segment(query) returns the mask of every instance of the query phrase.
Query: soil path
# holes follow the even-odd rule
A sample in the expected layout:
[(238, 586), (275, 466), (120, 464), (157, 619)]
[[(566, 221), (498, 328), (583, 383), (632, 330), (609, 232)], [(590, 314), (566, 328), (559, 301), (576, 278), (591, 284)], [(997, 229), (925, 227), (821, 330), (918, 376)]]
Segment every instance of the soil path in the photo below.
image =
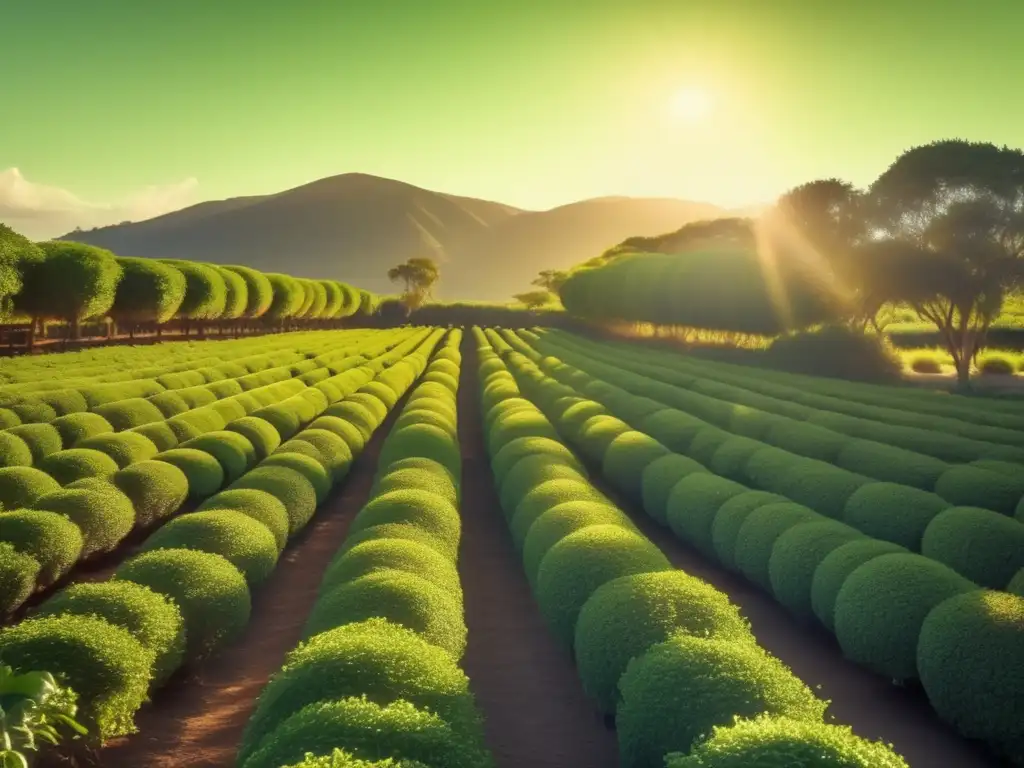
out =
[(487, 742), (499, 768), (616, 768), (619, 762), (615, 732), (606, 726), (584, 693), (569, 655), (556, 646), (537, 608), (503, 520), (484, 445), (479, 407), (477, 357), (471, 334), (467, 333), (462, 346), (463, 361), (458, 400), (459, 433), (462, 455), (462, 542), (459, 561), (463, 584), (468, 640), (463, 666), (484, 717)]
[(801, 625), (770, 597), (739, 576), (713, 564), (647, 515), (630, 509), (605, 486), (602, 490), (628, 512), (642, 533), (660, 548), (674, 566), (707, 582), (727, 595), (749, 620), (759, 644), (793, 669), (794, 673), (824, 698), (831, 700), (829, 712), (839, 723), (849, 725), (859, 736), (891, 743), (913, 768), (992, 768), (1002, 764), (981, 747), (958, 736), (951, 727), (939, 720), (920, 690), (899, 687), (844, 658), (833, 636), (821, 628)]
[(174, 681), (155, 695), (155, 704), (144, 707), (136, 718), (140, 733), (110, 743), (99, 754), (99, 764), (106, 768), (231, 768), (245, 726), (270, 675), (280, 668), (286, 654), (300, 642), (302, 627), (312, 607), (324, 569), (343, 542), (352, 519), (367, 500), (374, 476), (380, 447), (404, 404), (404, 398), (395, 406), (354, 463), (344, 486), (331, 498), (283, 554), (271, 578), (254, 592), (251, 620), (243, 637), (185, 678)]

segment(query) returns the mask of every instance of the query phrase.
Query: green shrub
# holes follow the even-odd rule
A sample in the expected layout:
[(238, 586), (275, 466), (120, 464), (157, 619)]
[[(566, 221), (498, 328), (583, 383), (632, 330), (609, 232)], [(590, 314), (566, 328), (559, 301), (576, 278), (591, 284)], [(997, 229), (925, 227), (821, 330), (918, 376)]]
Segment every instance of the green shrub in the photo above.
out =
[(289, 535), (293, 535), (304, 527), (315, 513), (317, 505), (317, 495), (314, 486), (304, 475), (297, 471), (283, 466), (268, 466), (260, 465), (246, 474), (232, 485), (230, 489), (253, 489), (267, 492), (282, 502), (287, 512), (289, 523)]
[(392, 569), (414, 574), (427, 580), (461, 602), (462, 590), (458, 573), (453, 563), (427, 544), (403, 539), (372, 539), (347, 548), (338, 554), (328, 567), (321, 582), (320, 591), (326, 592), (343, 583), (377, 571)]
[(187, 412), (191, 407), (187, 401), (177, 392), (168, 390), (149, 397), (147, 400), (158, 408), (165, 418), (172, 417)]
[(239, 751), (239, 758), (246, 758), (266, 734), (273, 733), (279, 724), (309, 704), (363, 694), (383, 705), (401, 699), (436, 712), (464, 733), (478, 726), (479, 720), (468, 687), (468, 680), (449, 654), (427, 642), (413, 631), (382, 619), (372, 619), (364, 622), (347, 624), (316, 636), (289, 653), (282, 670), (274, 675), (261, 694), (255, 711), (246, 728)]
[(706, 473), (706, 469), (698, 463), (687, 457), (677, 454), (669, 454), (656, 459), (648, 464), (643, 471), (641, 485), (641, 494), (644, 510), (653, 518), (663, 524), (668, 524), (668, 501), (674, 487), (683, 479), (695, 473)]
[(33, 461), (31, 450), (24, 440), (5, 429), (0, 432), (0, 468), (22, 466), (28, 467), (32, 465)]
[(155, 444), (145, 436), (131, 431), (96, 436), (82, 441), (78, 446), (83, 449), (97, 450), (110, 456), (117, 464), (119, 468), (123, 468), (131, 464), (150, 459), (157, 455), (158, 450)]
[(839, 454), (836, 463), (843, 468), (879, 480), (889, 481), (928, 491), (932, 490), (941, 476), (949, 467), (948, 463), (934, 457), (878, 442), (867, 440), (850, 440)]
[(935, 494), (895, 483), (869, 483), (856, 490), (846, 504), (841, 520), (872, 537), (893, 542), (915, 551), (920, 549), (922, 536), (931, 521), (944, 510), (949, 508), (950, 504)]
[(1006, 591), (1019, 596), (1024, 597), (1024, 567), (1015, 574), (1006, 587)]
[(184, 298), (178, 308), (176, 316), (184, 319), (201, 321), (218, 318), (223, 314), (226, 306), (228, 290), (223, 277), (215, 266), (196, 262), (171, 259), (161, 259), (160, 263), (166, 264), (179, 270), (186, 278), (186, 290)]
[(140, 528), (146, 528), (174, 514), (186, 501), (189, 491), (189, 483), (188, 478), (183, 471), (173, 464), (161, 461), (149, 460), (135, 464), (115, 472), (111, 478), (111, 482), (130, 499), (135, 511), (136, 523)]
[(148, 423), (160, 421), (165, 418), (162, 412), (153, 404), (142, 398), (137, 397), (120, 400), (95, 407), (92, 411), (106, 419), (117, 432), (122, 431)]
[(709, 466), (716, 453), (726, 444), (736, 439), (732, 433), (714, 426), (706, 426), (695, 434), (689, 446), (688, 453), (691, 457), (703, 465)]
[(359, 433), (364, 443), (368, 441), (380, 423), (371, 411), (360, 403), (345, 400), (330, 406), (320, 418), (327, 417), (336, 418), (353, 426)]
[(553, 460), (573, 467), (581, 474), (586, 475), (585, 470), (570, 450), (559, 441), (544, 437), (525, 437), (515, 439), (503, 445), (491, 459), (491, 466), (496, 485), (501, 486), (505, 477), (521, 459), (539, 455), (549, 456)]
[(197, 508), (197, 512), (224, 510), (238, 512), (260, 522), (272, 534), (278, 552), (282, 552), (287, 543), (289, 530), (289, 518), (284, 504), (274, 496), (264, 491), (253, 489), (234, 489), (222, 491), (208, 498)]
[(507, 517), (511, 517), (522, 500), (531, 493), (533, 489), (552, 481), (560, 480), (590, 485), (585, 476), (569, 464), (562, 463), (544, 454), (521, 459), (506, 475), (500, 489), (499, 498), (500, 504)]
[(447, 551), (434, 535), (415, 524), (405, 523), (385, 523), (367, 527), (349, 534), (338, 552), (338, 556), (364, 542), (383, 540), (409, 541), (425, 545), (447, 558)]
[(391, 465), (383, 475), (379, 475), (374, 484), (372, 495), (407, 489), (428, 491), (440, 496), (453, 504), (458, 504), (458, 492), (448, 470), (438, 463), (427, 458), (421, 461), (434, 466), (407, 466), (401, 462)]
[(756, 765), (765, 768), (791, 768), (795, 766), (819, 766), (823, 768), (909, 768), (908, 763), (885, 743), (868, 741), (854, 734), (848, 726), (796, 721), (786, 718), (763, 716), (750, 720), (741, 720), (730, 726), (716, 726), (709, 738), (699, 744), (686, 756), (680, 753), (668, 758), (666, 768), (749, 768)]
[(729, 438), (720, 443), (711, 455), (708, 462), (708, 468), (715, 474), (741, 483), (746, 480), (745, 466), (748, 460), (754, 453), (764, 447), (764, 443), (748, 437), (737, 436)]
[(166, 422), (155, 422), (131, 429), (129, 432), (139, 434), (150, 440), (159, 452), (166, 451), (179, 446), (179, 438), (171, 426)]
[(524, 494), (519, 502), (512, 510), (509, 521), (510, 532), (517, 549), (521, 550), (529, 530), (535, 520), (547, 511), (561, 504), (576, 501), (591, 501), (600, 503), (609, 501), (592, 485), (580, 475), (566, 477), (543, 481)]
[(595, 463), (603, 464), (606, 453), (613, 442), (620, 436), (632, 430), (626, 423), (614, 417), (607, 415), (593, 417), (582, 425), (578, 443), (580, 451), (591, 461)]
[(77, 693), (78, 718), (100, 741), (135, 732), (134, 715), (146, 698), (152, 672), (153, 654), (142, 646), (128, 631), (93, 616), (62, 615), (29, 619), (0, 631), (0, 659), (17, 669), (48, 670)]
[(4, 430), (16, 425), (21, 424), (21, 419), (16, 413), (8, 408), (0, 407), (0, 430)]
[(9, 428), (7, 432), (18, 437), (25, 442), (31, 452), (33, 463), (37, 463), (49, 455), (61, 450), (63, 446), (61, 435), (53, 425), (48, 423), (44, 424), (25, 424)]
[[(814, 424), (786, 419), (778, 422), (768, 431), (765, 442), (799, 455), (824, 461), (834, 463), (844, 450), (853, 440), (848, 436)], [(871, 473), (855, 467), (843, 465), (848, 469), (870, 475)]]
[(529, 528), (523, 541), (522, 554), (524, 569), (531, 586), (536, 586), (538, 573), (543, 559), (553, 546), (571, 533), (592, 525), (616, 525), (635, 531), (633, 524), (626, 515), (609, 501), (586, 500), (565, 502), (549, 509), (537, 517)]
[(332, 432), (322, 429), (305, 429), (294, 438), (281, 446), (278, 450), (283, 454), (296, 449), (298, 444), (306, 444), (314, 450), (314, 457), (328, 473), (333, 484), (342, 481), (348, 474), (354, 456), (345, 440)]
[(872, 559), (856, 568), (844, 581), (836, 599), (834, 614), (836, 636), (845, 655), (852, 660), (896, 681), (917, 679), (916, 648), (922, 624), (929, 611), (943, 601), (954, 595), (979, 589), (976, 585), (942, 564), (919, 555), (909, 554), (885, 554)]
[(671, 567), (662, 553), (652, 544), (640, 535), (618, 525), (593, 525), (568, 535), (552, 547), (542, 561), (537, 575), (536, 588), (537, 601), (542, 613), (556, 637), (566, 647), (572, 647), (577, 617), (584, 604), (598, 587), (612, 579), (627, 575), (667, 570)]
[(67, 518), (79, 528), (83, 541), (80, 557), (84, 559), (96, 554), (113, 551), (131, 531), (135, 524), (135, 513), (131, 501), (112, 484), (108, 484), (105, 490), (87, 488), (64, 488), (41, 497), (33, 505), (35, 509), (57, 513)]
[(67, 389), (43, 392), (37, 397), (55, 410), (59, 417), (88, 411), (89, 405), (83, 395), (75, 389)]
[(147, 587), (169, 598), (178, 606), (185, 623), (188, 659), (194, 661), (214, 653), (240, 635), (248, 621), (251, 609), (249, 592), (244, 577), (229, 561), (219, 555), (187, 549), (161, 549), (142, 553), (121, 565), (114, 574), (114, 579), (129, 581)]
[(67, 574), (79, 559), (83, 545), (83, 538), (78, 526), (62, 515), (52, 512), (37, 510), (21, 509), (8, 512), (0, 512), (0, 540), (10, 543), (15, 549), (34, 558), (40, 565), (38, 581), (41, 586), (49, 585)]
[(34, 557), (19, 551), (10, 542), (0, 541), (0, 621), (21, 606), (34, 592), (40, 570), (40, 564)]
[(951, 724), (966, 738), (982, 739), (1017, 765), (1024, 764), (1024, 719), (1021, 715), (1020, 691), (1024, 689), (1024, 597), (992, 591), (973, 591), (951, 597), (938, 604), (924, 619), (917, 648), (917, 665), (922, 683), (930, 703), (943, 720)]
[(753, 717), (763, 713), (813, 723), (822, 721), (826, 705), (781, 662), (753, 643), (677, 635), (653, 647), (630, 663), (620, 681), (621, 702), (616, 719), (620, 749), (620, 760), (623, 768), (658, 768), (664, 765), (664, 755), (675, 752), (689, 752), (691, 745), (715, 726), (732, 724), (735, 717)]
[(846, 503), (858, 489), (871, 482), (871, 479), (825, 463), (810, 459), (798, 459), (785, 468), (766, 489), (780, 494), (821, 514), (834, 519), (841, 519)]
[(778, 536), (771, 550), (768, 571), (772, 595), (798, 619), (809, 621), (814, 619), (811, 594), (814, 575), (822, 560), (837, 548), (852, 540), (864, 537), (859, 531), (833, 520), (824, 520), (817, 522), (798, 523)]
[(50, 455), (39, 464), (37, 468), (51, 477), (59, 484), (66, 485), (81, 479), (94, 477), (103, 478), (110, 478), (118, 469), (118, 465), (112, 458), (105, 453), (87, 448), (70, 448)]
[(263, 419), (253, 416), (247, 416), (236, 420), (228, 424), (225, 429), (239, 434), (248, 440), (255, 451), (258, 460), (262, 460), (273, 453), (279, 446), (281, 442), (280, 436), (272, 424)]
[(12, 509), (31, 506), (34, 501), (46, 494), (60, 489), (58, 482), (49, 475), (39, 469), (18, 466), (0, 468), (0, 508)]
[(342, 625), (379, 617), (413, 630), (428, 642), (448, 652), (456, 659), (461, 658), (465, 648), (467, 631), (462, 616), (462, 604), (455, 597), (421, 576), (390, 568), (382, 568), (348, 582), (340, 583), (333, 588), (322, 593), (315, 605), (304, 628), (304, 637), (308, 638)]
[[(360, 758), (377, 761), (387, 758), (394, 758), (404, 762), (449, 768), (488, 768), (493, 764), (488, 754), (473, 738), (456, 732), (437, 715), (401, 700), (383, 706), (364, 698), (351, 697), (332, 701), (311, 704), (282, 723), (243, 764), (243, 768), (275, 768), (302, 760), (307, 753), (329, 753), (339, 744), (345, 744), (347, 749)], [(375, 761), (373, 765), (387, 765)]]
[(671, 455), (668, 449), (652, 438), (640, 432), (630, 430), (621, 434), (612, 441), (604, 452), (602, 463), (602, 474), (612, 486), (634, 501), (642, 501), (643, 477), (644, 471), (653, 462), (661, 458)]
[(171, 419), (161, 423), (167, 426), (176, 438), (177, 444), (199, 436), (204, 431), (188, 422), (175, 419)]
[(738, 567), (735, 561), (736, 542), (743, 524), (753, 512), (763, 506), (787, 502), (783, 496), (763, 491), (745, 491), (726, 500), (718, 509), (713, 518), (711, 529), (711, 541), (714, 554), (720, 564), (736, 572)]
[(840, 325), (827, 325), (817, 330), (799, 332), (776, 339), (764, 354), (764, 365), (788, 372), (868, 382), (883, 383), (899, 381), (902, 371), (902, 362), (890, 343), (879, 335), (856, 330)]
[(695, 472), (682, 479), (673, 487), (667, 502), (667, 517), (669, 526), (678, 536), (706, 554), (713, 555), (712, 526), (716, 514), (722, 505), (731, 498), (748, 491), (747, 487), (735, 482), (707, 472)]
[(576, 664), (585, 689), (604, 714), (614, 714), (618, 704), (618, 683), (629, 662), (642, 655), (652, 646), (679, 632), (697, 636), (740, 641), (753, 640), (748, 624), (728, 598), (707, 584), (678, 570), (629, 575), (613, 580), (599, 587), (583, 605), (576, 626), (574, 647)]
[(402, 427), (390, 433), (381, 450), (379, 464), (383, 467), (401, 459), (416, 456), (425, 456), (442, 464), (455, 477), (459, 477), (461, 470), (461, 457), (458, 442), (445, 432), (437, 427), (425, 424), (414, 424)]
[(231, 483), (240, 477), (256, 463), (257, 455), (252, 443), (241, 434), (234, 431), (221, 430), (208, 433), (182, 443), (179, 448), (202, 451), (213, 457), (219, 464), (224, 473), (224, 482)]
[(346, 420), (333, 416), (324, 416), (318, 418), (309, 425), (309, 429), (326, 430), (340, 437), (348, 444), (353, 456), (358, 456), (365, 446), (366, 438), (362, 432)]
[(171, 266), (152, 259), (117, 257), (122, 270), (122, 277), (116, 289), (114, 303), (108, 314), (119, 324), (134, 324), (142, 322), (164, 323), (171, 319), (185, 298), (186, 284), (184, 275), (178, 270)]
[(779, 537), (789, 529), (801, 523), (822, 521), (826, 519), (804, 506), (787, 502), (760, 506), (748, 515), (740, 528), (733, 553), (733, 558), (738, 571), (751, 581), (767, 591), (771, 591), (771, 582), (769, 572), (769, 565), (773, 548)]
[(23, 424), (36, 423), (48, 423), (54, 420), (58, 415), (55, 409), (49, 405), (39, 400), (31, 399), (26, 399), (19, 402), (13, 403), (8, 406), (10, 410), (15, 413)]
[(148, 538), (142, 547), (143, 551), (162, 549), (190, 549), (221, 555), (240, 571), (251, 586), (265, 580), (273, 571), (277, 562), (279, 551), (273, 535), (263, 524), (244, 514), (230, 510), (212, 510), (188, 514), (171, 520)]
[(331, 476), (318, 459), (295, 452), (284, 453), (276, 452), (260, 463), (260, 468), (273, 467), (278, 467), (290, 469), (300, 474), (308, 480), (315, 490), (317, 504), (322, 503), (329, 494), (333, 484)]
[(185, 626), (180, 611), (168, 598), (143, 586), (126, 581), (106, 581), (108, 582), (74, 584), (52, 597), (40, 606), (36, 615), (43, 616), (81, 615), (98, 617), (110, 624), (126, 630), (154, 657), (152, 688), (158, 688), (182, 665), (185, 649)]
[(848, 576), (860, 566), (882, 555), (907, 553), (904, 548), (892, 543), (869, 538), (853, 539), (839, 546), (828, 554), (817, 567), (812, 580), (811, 597), (812, 610), (819, 621), (832, 632), (835, 627), (835, 604), (839, 593)]
[(938, 514), (926, 528), (921, 544), (921, 554), (946, 565), (979, 585), (993, 589), (1003, 589), (1018, 570), (1024, 567), (1024, 526), (1009, 517), (984, 509), (973, 507), (952, 507)]
[(1013, 359), (1007, 356), (992, 352), (980, 356), (977, 362), (978, 372), (984, 375), (1011, 375), (1016, 373), (1016, 367)]
[(495, 455), (504, 445), (519, 437), (546, 437), (553, 440), (558, 441), (558, 435), (544, 415), (537, 411), (522, 410), (510, 413), (496, 419), (487, 435), (487, 445), (491, 456)]
[(1024, 473), (1016, 477), (977, 467), (966, 465), (951, 466), (936, 482), (935, 493), (957, 506), (973, 506), (986, 508), (1006, 515), (1013, 516), (1018, 505), (1024, 497)]
[(184, 473), (188, 481), (189, 489), (189, 498), (195, 501), (200, 501), (216, 492), (223, 486), (225, 475), (220, 463), (215, 458), (205, 451), (187, 448), (177, 448), (156, 455), (155, 460), (169, 464), (178, 468)]
[(455, 560), (458, 549), (461, 527), (458, 512), (454, 505), (442, 497), (428, 491), (409, 489), (403, 489), (380, 494), (369, 501), (353, 520), (350, 530), (355, 533), (367, 527), (390, 523), (412, 523), (430, 532), (435, 539), (438, 550), (450, 559)]

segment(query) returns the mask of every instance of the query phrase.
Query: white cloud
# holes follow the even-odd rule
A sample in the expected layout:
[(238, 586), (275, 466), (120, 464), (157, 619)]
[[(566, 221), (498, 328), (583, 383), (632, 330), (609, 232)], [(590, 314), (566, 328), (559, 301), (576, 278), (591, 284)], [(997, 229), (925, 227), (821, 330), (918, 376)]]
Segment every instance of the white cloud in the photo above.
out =
[(139, 221), (183, 208), (196, 202), (198, 182), (194, 177), (173, 184), (149, 186), (113, 203), (99, 203), (83, 200), (68, 190), (35, 183), (26, 179), (17, 167), (0, 170), (0, 221), (34, 240), (49, 239), (66, 233), (77, 227), (85, 229), (119, 223), (126, 220)]

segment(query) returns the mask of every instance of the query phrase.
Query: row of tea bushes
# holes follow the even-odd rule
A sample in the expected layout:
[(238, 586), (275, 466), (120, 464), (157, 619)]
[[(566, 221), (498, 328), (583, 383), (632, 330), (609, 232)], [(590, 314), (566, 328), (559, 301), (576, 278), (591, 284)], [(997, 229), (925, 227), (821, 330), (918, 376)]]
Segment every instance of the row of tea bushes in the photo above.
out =
[(264, 689), (244, 735), (236, 763), (242, 768), (279, 768), (283, 766), (374, 765), (420, 765), (477, 768), (493, 765), (483, 741), (482, 723), (466, 678), (458, 663), (466, 643), (461, 587), (456, 562), (461, 527), (459, 513), (460, 468), (455, 399), (461, 362), (458, 347), (462, 332), (455, 330), (435, 356), (383, 444), (369, 500), (353, 520), (348, 537), (324, 573), (317, 600), (304, 628), (304, 638)]
[[(481, 404), (487, 443), (501, 506), (541, 610), (557, 639), (573, 652), (583, 685), (603, 713), (615, 716), (623, 768), (661, 768), (669, 760), (697, 759), (727, 743), (742, 740), (737, 765), (753, 765), (770, 756), (781, 765), (797, 765), (805, 756), (858, 768), (896, 768), (906, 763), (886, 746), (863, 741), (846, 728), (824, 723), (826, 705), (784, 665), (757, 645), (747, 623), (727, 597), (702, 581), (672, 568), (662, 553), (638, 532), (628, 517), (590, 483), (585, 467), (560, 439), (554, 425), (520, 387), (496, 349), (511, 362), (511, 348), (497, 333), (474, 330), (480, 352)], [(742, 739), (752, 728), (759, 728), (760, 737)]]
[[(946, 496), (887, 480), (878, 481), (820, 459), (793, 453), (746, 434), (734, 434), (671, 406), (673, 386), (666, 384), (658, 391), (644, 387), (645, 395), (619, 386), (640, 377), (562, 350), (558, 344), (537, 344), (540, 350), (562, 355), (542, 357), (516, 336), (516, 343), (534, 357), (542, 370), (568, 386), (578, 387), (633, 427), (660, 441), (665, 447), (696, 460), (717, 475), (720, 492), (749, 487), (779, 495), (872, 536), (921, 553), (944, 564), (985, 587), (1004, 589), (1024, 564), (1024, 527), (1008, 515), (969, 504), (977, 496), (962, 486), (958, 495), (941, 483), (938, 489)], [(891, 477), (914, 470), (900, 463), (900, 456), (887, 455), (883, 450), (878, 462)], [(1016, 479), (1000, 475), (1005, 484), (991, 484), (981, 479), (988, 502), (993, 504)], [(947, 474), (983, 473), (967, 466), (952, 467)], [(563, 357), (584, 364), (586, 371), (561, 361)], [(802, 424), (787, 433), (792, 437), (797, 429), (810, 429)], [(771, 433), (778, 439), (781, 432), (775, 429)]]
[[(642, 421), (650, 418), (653, 401), (626, 394), (615, 398), (612, 408), (583, 396), (581, 392), (609, 395), (608, 385), (575, 372), (573, 380), (578, 390), (545, 375), (529, 357), (506, 345), (507, 358), (518, 385), (546, 411), (559, 433), (598, 467), (609, 483), (696, 549), (765, 589), (802, 621), (818, 621), (835, 634), (846, 657), (895, 680), (920, 680), (937, 712), (967, 737), (981, 739), (1012, 759), (1023, 761), (1024, 713), (1016, 693), (1024, 684), (1024, 599), (1009, 593), (985, 590), (939, 562), (908, 551), (890, 542), (880, 541), (774, 492), (752, 489), (711, 472), (691, 456), (676, 454), (650, 435), (633, 429), (614, 414)], [(550, 357), (542, 362), (556, 368)]]
[[(140, 554), (120, 565), (109, 582), (76, 584), (55, 595), (23, 622), (0, 631), (0, 661), (20, 669), (50, 669), (78, 693), (81, 717), (99, 741), (134, 731), (134, 714), (142, 703), (179, 668), (217, 653), (238, 637), (250, 618), (250, 590), (270, 575), (285, 544), (304, 528), (336, 483), (345, 479), (349, 465), (384, 418), (358, 428), (326, 412), (222, 492), (208, 498), (197, 511), (175, 519), (147, 539)], [(377, 380), (387, 376), (386, 388), (398, 398), (412, 384), (439, 338), (438, 332), (431, 334), (416, 350), (382, 370)], [(379, 400), (385, 415), (389, 407)], [(344, 399), (326, 410), (345, 404)]]

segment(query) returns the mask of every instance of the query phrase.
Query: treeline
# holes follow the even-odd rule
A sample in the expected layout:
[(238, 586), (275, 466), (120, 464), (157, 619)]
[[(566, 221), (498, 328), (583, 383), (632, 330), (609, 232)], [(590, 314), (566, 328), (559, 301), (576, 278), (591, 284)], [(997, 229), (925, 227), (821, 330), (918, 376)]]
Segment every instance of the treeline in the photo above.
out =
[(813, 181), (788, 191), (759, 219), (734, 218), (688, 225), (676, 232), (656, 238), (633, 238), (576, 268), (559, 288), (566, 311), (595, 323), (635, 322), (772, 336), (826, 322), (882, 332), (881, 313), (893, 305), (905, 305), (934, 327), (940, 342), (954, 360), (961, 383), (968, 381), (971, 363), (988, 342), (990, 328), (1008, 296), (1024, 286), (1024, 151), (952, 139), (906, 150), (867, 190), (836, 178)]
[(583, 328), (581, 321), (560, 309), (534, 308), (487, 302), (431, 302), (410, 308), (409, 304), (400, 297), (384, 297), (380, 301), (373, 316), (362, 319), (362, 324), (368, 327), (390, 328), (408, 323), (415, 325), (466, 327), (478, 326), (517, 329), (538, 327)]
[(68, 241), (33, 242), (0, 224), (0, 323), (29, 325), (31, 347), (38, 330), (53, 322), (66, 324), (69, 338), (80, 339), (83, 323), (101, 321), (108, 326), (108, 335), (175, 330), (186, 335), (193, 331), (201, 334), (211, 326), (240, 333), (258, 330), (327, 326), (330, 322), (357, 315), (370, 315), (378, 308), (378, 296), (338, 281), (300, 278), (281, 273), (264, 273), (246, 266), (224, 266), (184, 260), (121, 257), (99, 247)]

